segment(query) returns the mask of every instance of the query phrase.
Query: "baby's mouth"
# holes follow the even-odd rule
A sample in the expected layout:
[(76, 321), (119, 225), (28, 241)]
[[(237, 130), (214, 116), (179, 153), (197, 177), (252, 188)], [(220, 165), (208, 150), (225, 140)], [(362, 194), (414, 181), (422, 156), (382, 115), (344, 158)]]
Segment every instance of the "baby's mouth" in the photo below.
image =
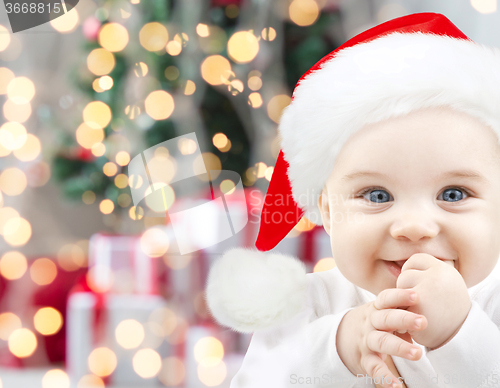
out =
[[(453, 267), (455, 267), (455, 262), (456, 261), (452, 260), (437, 258), (440, 260), (449, 265)], [(392, 261), (401, 269), (404, 264), (409, 258), (406, 259), (397, 261)]]

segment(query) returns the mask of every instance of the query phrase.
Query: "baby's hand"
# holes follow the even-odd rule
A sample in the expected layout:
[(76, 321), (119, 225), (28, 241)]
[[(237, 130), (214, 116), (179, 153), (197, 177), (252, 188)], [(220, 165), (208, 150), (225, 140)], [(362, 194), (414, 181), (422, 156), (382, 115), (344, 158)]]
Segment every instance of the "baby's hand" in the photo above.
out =
[[(404, 332), (408, 331), (417, 332), (424, 329), (427, 325), (426, 317), (398, 308), (402, 306), (413, 306), (420, 300), (416, 291), (400, 289), (387, 289), (379, 293), (375, 301), (360, 306), (348, 312), (340, 323), (337, 334), (337, 351), (341, 359), (353, 375), (363, 374), (384, 382), (383, 387), (392, 387), (394, 383), (398, 382), (397, 377), (393, 375), (384, 361), (389, 354), (412, 360), (419, 360), (422, 352), (420, 347), (413, 345), (410, 335), (395, 335), (395, 331)], [(414, 294), (414, 301), (410, 298)], [(416, 321), (421, 317), (421, 322)]]
[(397, 289), (411, 289), (417, 292), (419, 296), (419, 302), (407, 309), (409, 311), (424, 315), (427, 319), (428, 325), (424, 331), (408, 331), (412, 338), (419, 344), (432, 348), (440, 347), (451, 339), (458, 331), (465, 320), (471, 307), (471, 303), (465, 282), (459, 272), (451, 265), (428, 254), (419, 253), (410, 257), (403, 266), (397, 284)]

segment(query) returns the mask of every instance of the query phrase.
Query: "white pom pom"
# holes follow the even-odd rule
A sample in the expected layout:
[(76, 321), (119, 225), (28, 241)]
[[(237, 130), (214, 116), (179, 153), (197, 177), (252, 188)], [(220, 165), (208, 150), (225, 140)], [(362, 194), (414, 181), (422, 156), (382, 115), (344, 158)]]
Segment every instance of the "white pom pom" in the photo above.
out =
[(267, 254), (259, 251), (237, 248), (228, 251), (212, 265), (208, 277), (206, 291), (207, 304), (214, 318), (222, 325), (230, 327), (239, 332), (249, 333), (260, 329), (269, 328), (285, 322), (298, 313), (305, 305), (307, 293), (307, 285), (305, 265), (300, 261), (290, 256), (279, 254)]

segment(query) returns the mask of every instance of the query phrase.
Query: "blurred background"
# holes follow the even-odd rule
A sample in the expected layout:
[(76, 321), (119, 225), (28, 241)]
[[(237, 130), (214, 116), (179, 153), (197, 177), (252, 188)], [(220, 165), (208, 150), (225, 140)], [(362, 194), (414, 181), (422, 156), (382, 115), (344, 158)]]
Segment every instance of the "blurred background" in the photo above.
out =
[[(240, 365), (251, 337), (218, 326), (208, 314), (203, 292), (210, 263), (231, 246), (253, 247), (259, 223), (259, 214), (279, 149), (277, 126), (283, 108), (289, 105), (295, 82), (319, 59), (358, 33), (386, 20), (416, 12), (441, 12), (476, 42), (500, 47), (500, 20), (496, 0), (385, 1), (381, 0), (79, 0), (65, 3), (64, 14), (46, 23), (13, 33), (5, 5), (0, 5), (0, 257), (0, 388), (166, 387), (227, 387)], [(148, 167), (162, 175), (175, 170), (179, 160), (168, 147), (158, 146), (174, 138), (180, 155), (192, 155), (208, 169), (236, 171), (240, 178), (216, 181), (217, 176), (200, 174), (176, 187), (164, 175), (160, 187), (166, 209), (176, 204), (185, 208), (204, 202), (217, 210), (221, 205), (213, 200), (213, 187), (230, 196), (239, 183), (246, 195), (232, 198), (232, 206), (248, 225), (226, 238), (223, 221), (214, 216), (212, 224), (201, 227), (188, 219), (183, 229), (193, 245), (203, 248), (181, 255), (171, 218), (149, 200), (133, 203), (131, 190), (144, 190), (148, 182), (128, 172), (128, 163), (147, 149), (155, 150)], [(335, 266), (326, 232), (303, 219), (274, 250), (300, 257), (311, 271), (323, 271)], [(175, 139), (194, 132), (196, 141)]]

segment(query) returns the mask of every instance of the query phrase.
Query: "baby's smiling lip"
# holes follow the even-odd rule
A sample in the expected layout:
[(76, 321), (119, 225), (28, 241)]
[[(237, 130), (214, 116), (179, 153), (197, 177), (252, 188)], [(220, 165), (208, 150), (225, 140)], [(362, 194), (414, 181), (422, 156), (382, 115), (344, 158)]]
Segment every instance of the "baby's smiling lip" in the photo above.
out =
[[(437, 256), (432, 255), (430, 255), (435, 257), (439, 260), (443, 261), (443, 262), (452, 266), (454, 266), (454, 260), (447, 259), (441, 258)], [(404, 264), (409, 258), (408, 256), (408, 258), (401, 260), (395, 260), (393, 261), (398, 267), (402, 268), (402, 267)], [(389, 260), (391, 261), (393, 260)]]

